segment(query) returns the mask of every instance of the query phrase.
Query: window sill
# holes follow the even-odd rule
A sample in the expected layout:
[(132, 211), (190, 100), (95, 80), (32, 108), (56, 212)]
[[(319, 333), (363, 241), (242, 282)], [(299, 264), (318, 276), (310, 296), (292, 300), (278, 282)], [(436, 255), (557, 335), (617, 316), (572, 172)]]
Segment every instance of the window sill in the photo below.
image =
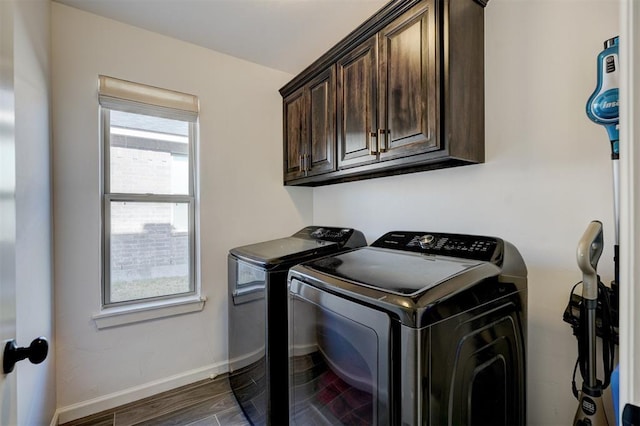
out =
[(92, 316), (93, 319), (98, 329), (102, 329), (140, 322), (161, 318), (201, 311), (203, 310), (207, 298), (203, 296), (192, 296), (188, 298), (174, 299), (169, 301), (151, 302), (115, 308), (105, 308), (99, 313)]

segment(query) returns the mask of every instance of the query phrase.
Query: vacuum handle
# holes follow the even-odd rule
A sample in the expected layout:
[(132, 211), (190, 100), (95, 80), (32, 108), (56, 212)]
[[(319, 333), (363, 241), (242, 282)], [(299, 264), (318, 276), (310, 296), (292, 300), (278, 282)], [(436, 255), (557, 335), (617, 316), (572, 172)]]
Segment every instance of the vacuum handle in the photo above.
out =
[(597, 264), (603, 250), (603, 236), (602, 223), (599, 221), (592, 221), (588, 226), (578, 244), (577, 251), (577, 262), (579, 267), (583, 274), (583, 298), (587, 300), (597, 300), (598, 296), (598, 287)]

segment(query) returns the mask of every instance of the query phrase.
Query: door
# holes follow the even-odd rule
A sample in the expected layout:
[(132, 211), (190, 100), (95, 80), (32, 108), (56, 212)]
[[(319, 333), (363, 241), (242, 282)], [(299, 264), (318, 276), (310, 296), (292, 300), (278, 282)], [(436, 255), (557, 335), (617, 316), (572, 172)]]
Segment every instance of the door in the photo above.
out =
[[(50, 102), (50, 48), (50, 2), (46, 0), (23, 1), (3, 0), (0, 4), (0, 227), (0, 327), (2, 351), (7, 340), (15, 339), (18, 346), (29, 347), (34, 338), (41, 336), (52, 342), (53, 333), (53, 308), (51, 216), (51, 167), (49, 106)], [(50, 355), (46, 362), (36, 365), (25, 361), (15, 366), (13, 372), (6, 375), (0, 372), (0, 425), (33, 425), (50, 423), (56, 408), (54, 363)], [(44, 341), (37, 341), (34, 348), (44, 349)]]
[(435, 13), (433, 1), (424, 2), (405, 13), (379, 32), (380, 62), (379, 120), (380, 124), (380, 160), (386, 160), (428, 152), (439, 148), (437, 134), (437, 99), (435, 43)]
[(306, 159), (306, 168), (309, 176), (320, 174), (335, 170), (335, 144), (336, 138), (335, 134), (336, 112), (335, 95), (336, 91), (335, 66), (331, 66), (308, 84), (309, 108), (308, 137)]
[(374, 35), (337, 62), (338, 86), (337, 108), (338, 112), (338, 165), (339, 169), (376, 162), (378, 158), (377, 125), (377, 36)]
[(305, 94), (304, 87), (303, 87), (284, 99), (283, 105), (284, 123), (284, 180), (285, 182), (299, 178), (304, 176), (304, 147), (306, 136), (305, 101)]
[[(14, 113), (13, 46), (13, 2), (0, 1), (0, 114), (3, 118), (0, 122), (0, 337), (3, 349), (6, 341), (15, 338), (16, 327), (15, 268), (15, 239), (16, 235), (15, 196), (15, 158)], [(5, 375), (0, 372), (0, 425), (12, 425), (17, 423), (17, 403), (16, 374)]]
[(335, 157), (336, 125), (336, 87), (335, 66), (331, 66), (301, 88), (284, 99), (284, 144), (285, 148), (284, 157), (284, 178), (286, 182), (304, 177), (317, 175), (335, 170), (336, 161)]
[(394, 424), (391, 412), (392, 391), (390, 366), (391, 360), (391, 320), (387, 314), (323, 291), (293, 278), (290, 285), (289, 321), (290, 389), (290, 424), (341, 425), (366, 424)]

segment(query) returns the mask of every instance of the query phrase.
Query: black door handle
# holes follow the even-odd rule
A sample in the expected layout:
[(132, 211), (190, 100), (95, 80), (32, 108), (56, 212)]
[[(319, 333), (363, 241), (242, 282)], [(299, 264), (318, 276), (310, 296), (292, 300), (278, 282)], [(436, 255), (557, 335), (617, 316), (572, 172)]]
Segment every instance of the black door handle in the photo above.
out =
[(17, 362), (28, 358), (31, 363), (38, 364), (42, 362), (46, 359), (48, 352), (48, 342), (44, 337), (40, 337), (33, 340), (28, 348), (19, 348), (14, 340), (8, 341), (5, 346), (3, 358), (3, 366), (4, 374), (7, 374), (13, 371), (14, 367)]

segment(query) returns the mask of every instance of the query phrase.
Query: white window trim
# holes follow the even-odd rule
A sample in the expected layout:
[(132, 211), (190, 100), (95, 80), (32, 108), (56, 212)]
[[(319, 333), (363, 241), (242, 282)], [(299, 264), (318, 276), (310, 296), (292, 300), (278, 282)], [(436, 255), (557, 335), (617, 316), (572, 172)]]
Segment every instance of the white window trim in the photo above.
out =
[(202, 311), (207, 299), (205, 296), (194, 295), (189, 297), (175, 298), (158, 301), (141, 302), (134, 305), (129, 305), (107, 308), (103, 308), (101, 312), (92, 316), (97, 328), (102, 329), (114, 327), (151, 320)]
[[(199, 206), (199, 179), (197, 169), (197, 159), (199, 155), (197, 125), (199, 106), (198, 99), (194, 96), (124, 81), (99, 75), (99, 97), (101, 109), (100, 121), (102, 126), (101, 135), (102, 152), (105, 157), (101, 164), (101, 181), (103, 223), (102, 230), (102, 261), (103, 267), (102, 276), (100, 312), (92, 316), (98, 329), (106, 328), (203, 310), (207, 297), (201, 295), (201, 278)], [(191, 172), (189, 177), (191, 194), (181, 197), (189, 200), (189, 209), (193, 211), (189, 216), (189, 239), (190, 271), (193, 289), (186, 293), (122, 302), (107, 303), (107, 289), (105, 280), (109, 279), (108, 274), (108, 251), (107, 205), (110, 201), (123, 199), (151, 201), (155, 198), (163, 198), (151, 195), (141, 196), (134, 194), (123, 194), (105, 193), (109, 186), (104, 184), (109, 177), (108, 155), (109, 131), (107, 123), (111, 109), (120, 110), (190, 121), (190, 133), (189, 156)], [(138, 90), (142, 86), (149, 97), (145, 99), (127, 96), (127, 89)], [(111, 88), (117, 86), (126, 90), (117, 93), (123, 97), (114, 97)], [(147, 99), (152, 99), (156, 104), (147, 103)], [(183, 104), (175, 104), (176, 98)]]

